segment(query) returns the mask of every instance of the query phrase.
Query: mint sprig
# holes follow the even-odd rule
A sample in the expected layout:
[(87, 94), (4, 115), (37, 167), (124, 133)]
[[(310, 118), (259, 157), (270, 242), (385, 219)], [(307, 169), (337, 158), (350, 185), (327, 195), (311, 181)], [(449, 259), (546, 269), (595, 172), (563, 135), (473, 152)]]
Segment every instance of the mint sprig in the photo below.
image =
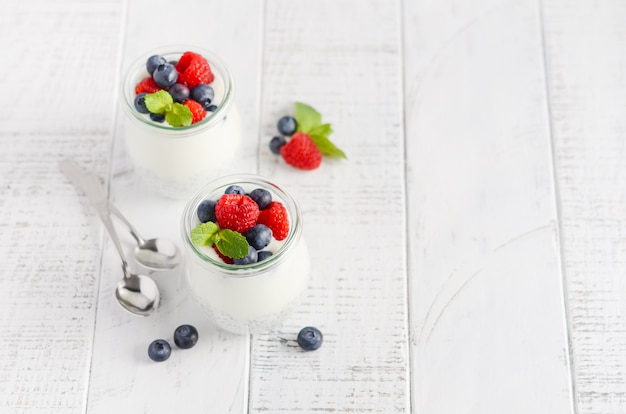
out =
[(331, 157), (347, 158), (346, 154), (331, 142), (328, 137), (333, 131), (330, 124), (322, 124), (322, 118), (320, 113), (310, 106), (300, 102), (295, 102), (295, 117), (297, 124), (297, 132), (302, 132), (308, 134), (323, 155)]
[(198, 246), (208, 246), (215, 244), (218, 250), (224, 255), (231, 258), (236, 259), (245, 257), (248, 253), (248, 243), (245, 237), (238, 232), (228, 229), (221, 229), (215, 222), (207, 222), (198, 225), (190, 232), (192, 243)]
[(164, 114), (166, 120), (171, 126), (178, 127), (191, 125), (193, 116), (190, 109), (186, 106), (179, 103), (175, 102), (169, 92), (162, 90), (145, 95), (145, 103), (149, 112), (156, 114)]

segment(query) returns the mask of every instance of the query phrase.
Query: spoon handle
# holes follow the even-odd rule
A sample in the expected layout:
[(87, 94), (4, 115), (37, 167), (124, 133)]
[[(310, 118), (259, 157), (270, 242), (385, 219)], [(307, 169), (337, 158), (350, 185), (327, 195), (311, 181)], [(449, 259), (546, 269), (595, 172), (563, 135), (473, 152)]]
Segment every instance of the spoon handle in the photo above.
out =
[(122, 261), (122, 265), (124, 272), (126, 278), (128, 264), (120, 241), (110, 216), (109, 204), (107, 196), (101, 184), (98, 176), (90, 172), (83, 170), (74, 160), (66, 159), (60, 162), (60, 167), (62, 171), (73, 183), (78, 188), (83, 191), (94, 208), (100, 217), (108, 232)]

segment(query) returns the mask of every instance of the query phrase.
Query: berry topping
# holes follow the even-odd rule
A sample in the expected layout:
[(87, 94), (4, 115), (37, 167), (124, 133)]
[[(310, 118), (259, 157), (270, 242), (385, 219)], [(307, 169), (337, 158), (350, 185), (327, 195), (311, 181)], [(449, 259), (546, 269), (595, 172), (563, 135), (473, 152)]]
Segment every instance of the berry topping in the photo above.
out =
[(323, 340), (323, 336), (319, 329), (312, 327), (305, 327), (298, 333), (297, 340), (298, 344), (303, 350), (310, 351), (317, 350), (322, 344)]
[(185, 52), (176, 66), (179, 73), (179, 82), (185, 84), (191, 89), (200, 84), (209, 84), (213, 82), (214, 76), (206, 59), (200, 55), (192, 52)]
[(227, 264), (234, 264), (234, 262), (232, 258), (225, 255), (217, 248), (216, 244), (213, 244), (212, 246), (214, 250), (221, 259)]
[(168, 63), (164, 63), (156, 67), (152, 75), (153, 78), (156, 84), (164, 88), (170, 87), (175, 84), (179, 76), (177, 70), (172, 64)]
[(310, 170), (318, 168), (322, 161), (322, 154), (309, 135), (304, 133), (295, 133), (287, 143), (280, 148), (280, 153), (285, 161), (289, 164), (297, 168), (305, 170)]
[(167, 360), (170, 356), (171, 352), (171, 347), (169, 343), (165, 340), (161, 339), (157, 339), (150, 344), (148, 348), (148, 355), (153, 361), (160, 362)]
[(148, 94), (144, 92), (137, 95), (134, 100), (134, 106), (136, 110), (140, 113), (145, 114), (149, 113), (147, 106), (146, 108), (145, 100), (145, 96)]
[(191, 123), (194, 124), (200, 121), (205, 118), (206, 112), (202, 105), (195, 101), (190, 99), (187, 100), (182, 103), (189, 108), (192, 114), (192, 119)]
[(162, 56), (158, 55), (154, 55), (150, 57), (149, 57), (146, 62), (146, 68), (148, 72), (148, 73), (152, 75), (154, 71), (158, 66), (167, 62)]
[(177, 327), (174, 333), (174, 341), (177, 346), (182, 349), (187, 349), (191, 348), (197, 344), (198, 338), (198, 331), (194, 326), (190, 325), (182, 325)]
[(136, 94), (145, 93), (153, 93), (158, 91), (162, 89), (159, 85), (157, 85), (153, 78), (149, 77), (144, 79), (137, 84), (135, 88), (135, 92)]
[(284, 137), (280, 136), (275, 136), (270, 140), (269, 147), (271, 152), (277, 155), (280, 155), (280, 148), (287, 143)]
[(214, 90), (210, 85), (204, 84), (200, 84), (191, 89), (190, 95), (191, 99), (192, 99), (199, 103), (207, 110), (214, 98), (215, 94)]
[(284, 116), (278, 120), (277, 126), (278, 130), (281, 134), (289, 136), (293, 135), (296, 131), (297, 127), (297, 122), (295, 118), (291, 116)]
[(225, 189), (224, 194), (238, 194), (245, 195), (245, 191), (241, 186), (237, 185), (232, 185), (228, 187)]
[(247, 195), (251, 198), (258, 204), (260, 210), (267, 208), (270, 204), (272, 200), (271, 193), (265, 189), (257, 188), (252, 191)]
[(261, 261), (265, 260), (271, 256), (272, 256), (272, 252), (270, 251), (261, 251), (257, 252), (257, 262), (261, 262)]
[(289, 221), (287, 211), (285, 207), (281, 202), (274, 201), (265, 209), (260, 211), (258, 217), (258, 224), (264, 224), (270, 228), (275, 239), (280, 241), (285, 239), (289, 232)]
[(213, 112), (217, 110), (217, 105), (211, 104), (213, 105), (210, 105), (206, 108), (208, 112)]
[(218, 224), (223, 229), (229, 229), (243, 234), (257, 223), (257, 219), (259, 216), (259, 209), (257, 204), (250, 197), (239, 194), (223, 194), (220, 198), (216, 205), (215, 212)]
[(245, 233), (246, 240), (248, 241), (249, 245), (253, 247), (257, 250), (260, 250), (266, 247), (270, 242), (272, 238), (272, 232), (270, 228), (263, 224), (256, 224), (250, 229)]
[(234, 264), (239, 265), (245, 265), (249, 264), (256, 263), (258, 259), (257, 252), (255, 248), (251, 246), (248, 246), (248, 253), (245, 257), (241, 258), (237, 258), (233, 259)]
[(190, 93), (189, 89), (184, 84), (177, 83), (172, 86), (168, 90), (172, 97), (175, 102), (181, 103), (190, 98)]
[(161, 123), (165, 121), (165, 114), (150, 113), (149, 116), (152, 121), (159, 123)]
[(209, 221), (216, 222), (215, 211), (216, 201), (209, 199), (206, 200), (202, 201), (199, 205), (197, 209), (197, 215), (201, 223), (205, 223)]

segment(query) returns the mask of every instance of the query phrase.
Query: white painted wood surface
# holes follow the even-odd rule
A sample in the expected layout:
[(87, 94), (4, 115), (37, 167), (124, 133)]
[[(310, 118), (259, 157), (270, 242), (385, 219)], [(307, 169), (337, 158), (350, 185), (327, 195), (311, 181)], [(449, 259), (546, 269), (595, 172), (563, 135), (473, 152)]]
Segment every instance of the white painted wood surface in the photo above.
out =
[[(173, 20), (170, 11), (150, 1), (4, 1), (0, 17), (0, 45), (6, 57), (0, 80), (5, 99), (0, 102), (0, 251), (5, 262), (0, 277), (0, 413), (163, 413), (180, 411), (210, 413), (565, 413), (614, 414), (626, 412), (626, 304), (621, 217), (624, 213), (624, 61), (626, 6), (619, 1), (367, 0), (300, 2), (285, 1), (176, 2), (187, 18), (183, 30), (153, 30)], [(157, 314), (143, 319), (123, 312), (111, 295), (120, 273), (117, 255), (89, 205), (58, 171), (57, 161), (69, 155), (100, 174), (111, 188), (111, 198), (145, 236), (165, 236), (180, 242), (178, 223), (184, 202), (165, 200), (144, 190), (136, 181), (121, 141), (117, 89), (121, 70), (141, 52), (165, 44), (197, 44), (216, 52), (230, 65), (237, 82), (237, 104), (243, 116), (245, 146), (232, 171), (258, 172), (286, 185), (302, 203), (306, 237), (314, 262), (310, 292), (294, 315), (276, 331), (250, 337), (229, 335), (209, 326), (176, 278), (178, 271), (155, 274), (164, 290), (163, 304)], [(313, 104), (334, 127), (333, 140), (348, 153), (348, 160), (326, 162), (312, 173), (292, 170), (267, 150), (276, 120), (297, 100)], [(193, 323), (200, 329), (201, 343), (189, 351), (175, 351), (167, 363), (153, 364), (146, 356), (147, 343), (160, 336), (168, 340), (179, 323)], [(312, 323), (325, 333), (325, 345), (313, 354), (300, 351), (294, 341), (298, 329)]]

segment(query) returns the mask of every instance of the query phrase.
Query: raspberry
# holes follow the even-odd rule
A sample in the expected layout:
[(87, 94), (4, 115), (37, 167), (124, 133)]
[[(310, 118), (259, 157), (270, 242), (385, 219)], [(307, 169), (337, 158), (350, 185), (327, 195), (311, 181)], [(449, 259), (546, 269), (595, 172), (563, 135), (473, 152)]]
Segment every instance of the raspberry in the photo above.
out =
[(144, 79), (137, 84), (135, 88), (135, 92), (136, 94), (145, 93), (153, 93), (158, 91), (162, 89), (160, 86), (158, 86), (152, 77), (149, 77)]
[(268, 208), (260, 211), (257, 223), (265, 225), (271, 229), (274, 237), (277, 240), (284, 240), (287, 236), (289, 232), (289, 220), (286, 208), (281, 202), (275, 201), (270, 203)]
[(302, 133), (295, 133), (287, 143), (280, 148), (280, 153), (288, 164), (300, 169), (307, 170), (317, 169), (322, 161), (322, 154), (308, 134)]
[(239, 194), (223, 194), (217, 202), (215, 209), (215, 214), (217, 219), (218, 225), (222, 228), (230, 229), (243, 234), (256, 224), (259, 213), (259, 209), (257, 203), (248, 196)]
[(216, 244), (213, 244), (212, 246), (214, 250), (217, 254), (225, 263), (230, 264), (234, 264), (234, 260), (231, 258), (222, 254), (217, 247)]
[(192, 52), (185, 52), (175, 67), (179, 73), (178, 82), (186, 85), (190, 89), (200, 84), (209, 84), (213, 82), (214, 76), (206, 59), (200, 55)]
[(186, 106), (191, 110), (192, 116), (192, 125), (202, 120), (206, 115), (206, 111), (201, 104), (193, 100), (189, 99), (181, 103)]

